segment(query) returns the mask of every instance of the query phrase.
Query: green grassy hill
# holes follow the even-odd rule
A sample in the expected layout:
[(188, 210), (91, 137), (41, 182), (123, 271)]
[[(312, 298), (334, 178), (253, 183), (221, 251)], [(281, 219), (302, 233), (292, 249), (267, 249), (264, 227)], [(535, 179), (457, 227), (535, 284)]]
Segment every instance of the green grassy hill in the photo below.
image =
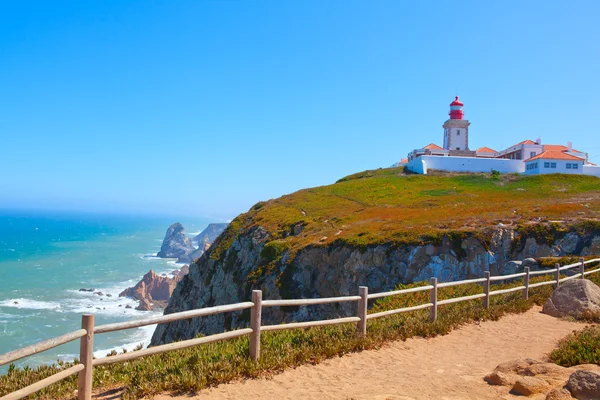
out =
[(479, 174), (449, 174), (427, 175), (404, 174), (400, 167), (362, 172), (346, 177), (331, 185), (302, 190), (270, 201), (257, 203), (249, 212), (236, 217), (211, 256), (215, 259), (220, 258), (236, 235), (253, 227), (260, 226), (266, 229), (274, 240), (269, 244), (274, 254), (288, 248), (293, 253), (307, 245), (328, 246), (334, 242), (358, 246), (394, 243), (399, 245), (422, 244), (449, 232), (481, 232), (500, 224), (518, 226), (524, 229), (534, 224), (537, 230), (545, 222), (554, 223), (553, 230), (576, 224), (597, 223), (600, 219), (600, 179), (590, 176), (553, 174), (539, 176)]

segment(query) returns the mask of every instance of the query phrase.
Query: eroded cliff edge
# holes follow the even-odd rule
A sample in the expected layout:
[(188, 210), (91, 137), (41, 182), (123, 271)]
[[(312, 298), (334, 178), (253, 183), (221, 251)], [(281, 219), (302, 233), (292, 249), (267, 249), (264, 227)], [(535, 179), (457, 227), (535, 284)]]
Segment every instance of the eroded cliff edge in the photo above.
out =
[[(433, 276), (445, 281), (480, 277), (488, 269), (494, 274), (510, 274), (518, 267), (508, 261), (553, 256), (600, 254), (599, 187), (586, 180), (571, 180), (566, 190), (564, 179), (536, 178), (532, 180), (515, 177), (510, 181), (495, 182), (488, 177), (447, 177), (425, 180), (421, 177), (383, 176), (375, 174), (371, 176), (345, 184), (307, 190), (257, 205), (237, 218), (198, 261), (190, 266), (190, 272), (177, 286), (165, 313), (239, 302), (250, 300), (252, 289), (262, 289), (263, 299), (330, 297), (356, 294), (360, 285), (368, 285), (370, 293), (391, 290), (398, 284), (426, 280)], [(152, 340), (152, 345), (248, 326), (249, 312), (237, 312), (158, 325)], [(330, 318), (354, 314), (355, 305), (344, 303), (337, 305), (263, 309), (263, 324)], [(468, 212), (443, 215), (440, 211), (448, 205), (461, 204), (472, 209)], [(357, 194), (365, 183), (372, 188), (368, 194)], [(413, 201), (406, 201), (406, 191), (416, 191)], [(432, 216), (431, 222), (415, 225), (426, 215)], [(482, 198), (492, 189), (497, 196)], [(376, 194), (383, 184), (386, 188), (383, 194)], [(393, 197), (405, 193), (400, 202)], [(390, 189), (389, 183), (396, 183), (400, 186)], [(441, 183), (453, 189), (437, 188)], [(548, 197), (558, 187), (555, 197)], [(426, 187), (433, 182), (435, 188)]]

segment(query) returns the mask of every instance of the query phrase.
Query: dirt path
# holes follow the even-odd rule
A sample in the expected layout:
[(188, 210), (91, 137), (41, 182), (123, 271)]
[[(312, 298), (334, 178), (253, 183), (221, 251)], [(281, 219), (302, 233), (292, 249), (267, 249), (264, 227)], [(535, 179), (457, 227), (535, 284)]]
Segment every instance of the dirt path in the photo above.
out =
[(405, 342), (395, 342), (380, 349), (360, 352), (329, 360), (315, 366), (304, 366), (284, 372), (269, 379), (245, 380), (222, 385), (203, 391), (196, 396), (173, 397), (166, 395), (156, 396), (154, 400), (225, 399), (372, 399), (387, 400), (432, 399), (440, 400), (477, 399), (515, 399), (520, 398), (506, 393), (506, 388), (490, 386), (481, 379), (499, 363), (521, 357), (543, 358), (554, 348), (558, 340), (574, 330), (580, 329), (585, 325), (556, 319), (540, 313), (541, 308), (537, 307), (523, 314), (506, 316), (500, 320), (467, 325), (447, 335), (429, 339), (410, 339)]

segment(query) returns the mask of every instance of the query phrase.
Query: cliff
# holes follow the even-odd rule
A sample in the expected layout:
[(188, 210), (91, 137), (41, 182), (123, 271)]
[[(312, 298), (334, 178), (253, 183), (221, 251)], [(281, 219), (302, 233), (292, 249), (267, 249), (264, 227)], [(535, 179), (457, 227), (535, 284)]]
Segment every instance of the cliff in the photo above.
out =
[[(370, 292), (388, 291), (398, 284), (425, 280), (434, 275), (443, 281), (480, 277), (488, 269), (494, 274), (510, 274), (521, 267), (509, 260), (552, 256), (600, 254), (600, 180), (594, 177), (550, 175), (529, 177), (512, 175), (498, 177), (484, 174), (427, 176), (403, 175), (397, 168), (362, 173), (340, 180), (336, 184), (302, 191), (256, 205), (248, 212), (237, 217), (204, 255), (191, 266), (189, 274), (177, 285), (165, 313), (250, 300), (251, 290), (261, 288), (265, 299), (326, 297), (356, 294), (360, 285), (368, 286)], [(239, 312), (158, 325), (152, 340), (153, 345), (193, 337), (199, 333), (209, 334), (248, 325), (248, 312)], [(264, 309), (262, 317), (265, 324), (328, 318), (354, 313), (355, 305), (344, 303), (337, 305)]]

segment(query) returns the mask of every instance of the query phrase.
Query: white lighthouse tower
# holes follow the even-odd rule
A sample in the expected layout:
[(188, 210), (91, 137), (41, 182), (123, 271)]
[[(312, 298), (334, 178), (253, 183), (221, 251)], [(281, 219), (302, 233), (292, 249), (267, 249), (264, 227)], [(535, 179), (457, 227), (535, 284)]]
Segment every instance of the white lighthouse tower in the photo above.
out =
[(443, 124), (444, 132), (444, 149), (452, 151), (469, 151), (468, 142), (468, 129), (470, 122), (462, 118), (464, 117), (463, 108), (464, 104), (458, 100), (458, 96), (456, 96), (454, 101), (450, 105), (450, 113), (449, 111), (450, 118)]

